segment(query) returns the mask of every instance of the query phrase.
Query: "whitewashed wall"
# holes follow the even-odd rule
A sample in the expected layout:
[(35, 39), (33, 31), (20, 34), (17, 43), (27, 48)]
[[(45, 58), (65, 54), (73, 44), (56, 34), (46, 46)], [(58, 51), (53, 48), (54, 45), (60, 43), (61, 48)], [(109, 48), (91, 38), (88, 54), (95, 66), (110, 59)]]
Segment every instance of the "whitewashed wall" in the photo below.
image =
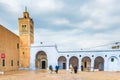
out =
[[(31, 46), (30, 55), (30, 68), (31, 70), (35, 70), (35, 57), (37, 53), (37, 52), (42, 51), (43, 51), (47, 54), (48, 62), (48, 66), (51, 65), (52, 65), (54, 69), (57, 64), (58, 66), (58, 58), (61, 56), (63, 56), (67, 59), (66, 64), (67, 71), (69, 68), (69, 59), (73, 56), (77, 57), (79, 62), (79, 66), (78, 67), (80, 71), (81, 69), (81, 62), (83, 58), (87, 56), (88, 57), (91, 59), (91, 71), (93, 71), (94, 63), (95, 58), (100, 56), (101, 57), (104, 59), (104, 71), (120, 71), (120, 50), (104, 50), (88, 51), (58, 51), (56, 47), (57, 46), (52, 45), (40, 46), (33, 45)], [(111, 59), (114, 58), (114, 62), (111, 62)], [(70, 56), (67, 56), (68, 55)]]

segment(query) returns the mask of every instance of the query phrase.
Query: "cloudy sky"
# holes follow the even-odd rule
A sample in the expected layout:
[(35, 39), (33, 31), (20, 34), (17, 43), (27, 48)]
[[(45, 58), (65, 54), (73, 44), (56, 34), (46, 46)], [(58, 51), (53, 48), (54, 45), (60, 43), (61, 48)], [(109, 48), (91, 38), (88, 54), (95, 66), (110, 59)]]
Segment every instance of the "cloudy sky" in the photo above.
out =
[(34, 22), (35, 32), (35, 42), (38, 43), (42, 42), (44, 43), (57, 44), (59, 49), (68, 49), (72, 50), (77, 49), (94, 47), (100, 45), (106, 44), (118, 41), (120, 41), (120, 0), (0, 0), (0, 24), (1, 24), (13, 32), (17, 34), (18, 34), (18, 18), (22, 17), (23, 15), (23, 11), (25, 10), (25, 6), (26, 6), (31, 18), (33, 18)]

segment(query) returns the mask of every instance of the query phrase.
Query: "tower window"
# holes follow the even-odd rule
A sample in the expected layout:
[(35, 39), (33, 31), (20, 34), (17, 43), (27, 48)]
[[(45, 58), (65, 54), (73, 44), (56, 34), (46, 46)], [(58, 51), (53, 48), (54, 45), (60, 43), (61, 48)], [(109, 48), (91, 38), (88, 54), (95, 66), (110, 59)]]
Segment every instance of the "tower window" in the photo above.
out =
[(94, 55), (91, 56), (94, 57)]
[(27, 18), (27, 14), (25, 12), (24, 17), (25, 18)]
[(17, 61), (17, 66), (19, 66), (19, 61)]
[(24, 56), (24, 51), (23, 54)]
[(26, 25), (24, 23), (22, 26), (22, 31), (26, 31), (27, 29)]
[(13, 60), (11, 60), (11, 66), (13, 66)]
[(2, 66), (5, 66), (5, 60), (3, 58), (2, 62)]
[(19, 43), (17, 43), (17, 49), (19, 49)]
[(30, 32), (33, 33), (33, 28), (34, 27), (30, 26)]

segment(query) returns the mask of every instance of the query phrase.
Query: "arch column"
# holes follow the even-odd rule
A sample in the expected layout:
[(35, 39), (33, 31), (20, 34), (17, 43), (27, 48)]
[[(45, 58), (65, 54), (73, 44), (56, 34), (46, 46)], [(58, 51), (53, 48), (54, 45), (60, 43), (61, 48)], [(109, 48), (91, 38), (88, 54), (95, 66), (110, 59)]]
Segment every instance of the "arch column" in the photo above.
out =
[(67, 61), (66, 65), (67, 63), (66, 70), (69, 70), (69, 58), (67, 57), (66, 63)]
[(90, 71), (94, 71), (94, 66), (95, 62), (94, 64), (94, 58), (91, 58), (91, 67)]
[(78, 63), (79, 61), (79, 65), (78, 70), (81, 71), (81, 63), (82, 59), (79, 58), (79, 59)]
[(108, 71), (108, 61), (107, 63), (108, 58), (104, 58), (105, 62), (104, 60), (104, 71)]
[[(119, 65), (120, 63), (120, 55), (119, 57), (118, 61), (119, 59)], [(120, 64), (119, 66), (119, 70), (117, 71), (120, 71)]]

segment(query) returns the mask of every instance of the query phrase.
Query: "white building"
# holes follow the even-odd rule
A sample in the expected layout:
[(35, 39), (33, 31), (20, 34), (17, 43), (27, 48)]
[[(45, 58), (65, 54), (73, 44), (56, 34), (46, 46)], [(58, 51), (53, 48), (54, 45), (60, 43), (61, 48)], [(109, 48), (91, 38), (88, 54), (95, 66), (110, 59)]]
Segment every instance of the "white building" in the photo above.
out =
[(40, 69), (48, 69), (49, 65), (52, 65), (54, 69), (56, 65), (59, 65), (60, 69), (64, 69), (68, 70), (69, 69), (69, 65), (72, 64), (73, 68), (75, 66), (77, 66), (80, 71), (82, 70), (85, 71), (89, 71), (87, 70), (94, 71), (94, 70), (101, 71), (120, 71), (120, 49), (112, 49), (98, 50), (100, 49), (94, 50), (88, 50), (72, 51), (60, 51), (58, 50), (56, 45), (47, 45), (41, 44), (37, 45), (33, 44), (32, 46), (31, 44), (30, 59), (30, 68), (31, 70)]
[[(54, 69), (56, 65), (59, 65), (60, 69), (64, 69), (68, 70), (70, 63), (73, 67), (76, 66), (77, 66), (79, 70), (86, 71), (91, 70), (91, 71), (95, 70), (110, 71), (120, 71), (120, 45), (118, 41), (115, 45), (108, 45), (107, 48), (99, 46), (99, 49), (95, 48), (97, 50), (89, 49), (77, 51), (60, 51), (58, 50), (56, 45), (48, 45), (42, 44), (34, 45), (36, 44), (31, 45), (33, 42), (34, 44), (34, 24), (33, 20), (29, 17), (29, 12), (28, 14), (27, 9), (23, 14), (23, 18), (19, 18), (19, 29), (20, 37), (21, 41), (22, 41), (20, 45), (21, 45), (20, 56), (20, 68), (28, 68), (29, 66), (29, 59), (30, 61), (30, 68), (31, 70), (40, 69), (48, 69), (49, 65), (52, 65)], [(30, 49), (30, 54), (29, 52)], [(30, 55), (30, 60), (29, 58)], [(112, 47), (113, 46), (115, 47)], [(113, 48), (110, 48), (111, 47)]]

